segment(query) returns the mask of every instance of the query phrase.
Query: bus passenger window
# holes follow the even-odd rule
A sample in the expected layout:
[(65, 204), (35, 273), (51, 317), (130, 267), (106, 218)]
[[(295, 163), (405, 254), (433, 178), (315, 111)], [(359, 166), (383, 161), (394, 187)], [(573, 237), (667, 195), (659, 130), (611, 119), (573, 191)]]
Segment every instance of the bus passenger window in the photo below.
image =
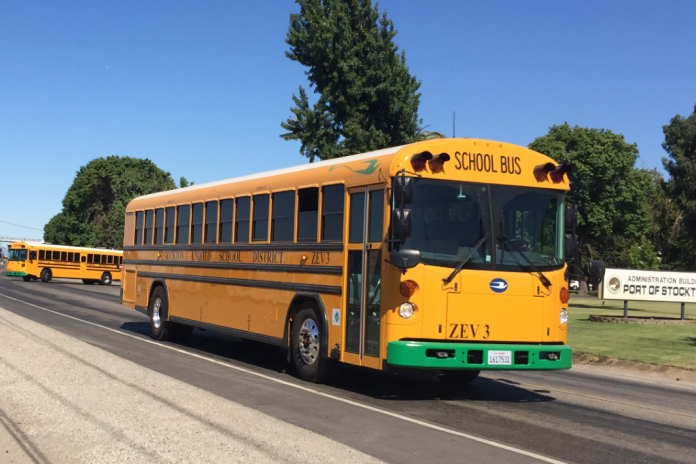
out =
[(220, 217), (219, 236), (218, 243), (232, 243), (233, 216), (234, 204), (234, 200), (230, 199), (220, 201)]
[(154, 241), (154, 245), (160, 245), (164, 242), (162, 241), (163, 237), (164, 213), (164, 208), (160, 208), (155, 210), (155, 218)]
[(107, 263), (109, 264), (113, 264), (113, 257), (114, 256), (110, 255), (109, 254)]
[(363, 243), (363, 237), (364, 216), (365, 198), (365, 192), (355, 193), (351, 194), (350, 207), (349, 230), (349, 243)]
[(297, 237), (298, 241), (308, 241), (317, 242), (318, 211), (319, 189), (315, 187), (298, 190), (298, 218)]
[(86, 257), (84, 256), (81, 257), (81, 262), (84, 263), (86, 262)]
[(120, 256), (119, 255), (118, 264), (121, 264), (122, 265), (123, 258), (124, 257)]
[(295, 191), (289, 191), (273, 194), (273, 208), (271, 234), (271, 241), (276, 242), (293, 242), (295, 207)]
[(369, 206), (368, 229), (368, 242), (382, 242), (383, 236), (384, 201), (384, 190), (377, 190), (369, 192)]
[(193, 205), (191, 231), (191, 244), (198, 244), (202, 243), (203, 235), (202, 236), (203, 228), (203, 203), (197, 203)]
[(90, 263), (90, 265), (93, 261), (93, 256), (92, 254), (88, 254), (87, 259), (87, 263)]
[(322, 212), (322, 241), (342, 241), (343, 237), (343, 221), (344, 199), (344, 185), (336, 185), (326, 186), (322, 188), (323, 197)]
[(29, 252), (29, 258), (30, 260), (34, 260), (37, 259), (37, 251), (34, 250)]
[(52, 260), (57, 261), (61, 260), (60, 259), (60, 252), (58, 251), (53, 251), (52, 254)]
[(141, 211), (136, 212), (136, 221), (134, 241), (134, 245), (142, 245), (142, 235), (143, 223), (144, 213)]
[(250, 207), (250, 197), (237, 198), (237, 205), (235, 235), (235, 243), (249, 243), (249, 235)]
[(39, 260), (44, 260), (45, 258), (45, 252), (44, 250), (40, 250), (39, 253)]
[(252, 233), (252, 241), (266, 241), (268, 237), (269, 199), (269, 194), (254, 195), (254, 203)]
[(144, 242), (145, 245), (151, 245), (152, 243), (153, 224), (154, 214), (154, 210), (148, 210), (145, 214)]
[(71, 252), (69, 252), (68, 255), (67, 261), (69, 262), (73, 262), (74, 256), (75, 255)]
[(166, 224), (164, 238), (164, 243), (174, 243), (175, 221), (175, 207), (166, 207)]
[(204, 236), (204, 243), (216, 243), (217, 226), (218, 212), (218, 201), (212, 201), (210, 202), (206, 202), (205, 207), (206, 214)]
[(190, 205), (182, 205), (177, 207), (177, 219), (176, 242), (178, 244), (189, 244), (189, 235), (190, 213)]
[(74, 256), (74, 262), (75, 262), (79, 263), (80, 261), (80, 253), (75, 253)]
[(61, 261), (67, 261), (67, 252), (62, 252), (61, 255)]

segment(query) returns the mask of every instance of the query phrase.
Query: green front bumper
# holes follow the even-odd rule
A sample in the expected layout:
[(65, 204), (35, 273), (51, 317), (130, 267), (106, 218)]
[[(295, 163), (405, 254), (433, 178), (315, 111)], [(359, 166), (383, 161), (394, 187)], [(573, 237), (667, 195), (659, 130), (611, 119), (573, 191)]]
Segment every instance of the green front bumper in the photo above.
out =
[[(572, 352), (570, 347), (566, 345), (489, 343), (456, 343), (409, 341), (393, 341), (388, 344), (387, 351), (387, 362), (393, 366), (449, 370), (459, 369), (494, 370), (535, 370), (570, 369), (572, 362)], [(510, 364), (504, 365), (488, 365), (488, 351), (510, 351)]]
[(7, 271), (6, 274), (8, 276), (25, 276), (28, 275), (24, 272), (15, 272)]

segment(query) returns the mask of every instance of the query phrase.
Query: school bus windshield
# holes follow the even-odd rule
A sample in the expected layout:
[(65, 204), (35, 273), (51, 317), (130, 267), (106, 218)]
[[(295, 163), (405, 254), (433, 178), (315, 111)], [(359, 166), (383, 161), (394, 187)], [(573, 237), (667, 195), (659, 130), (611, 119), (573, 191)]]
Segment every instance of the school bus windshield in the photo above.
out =
[(469, 269), (515, 271), (529, 272), (529, 265), (520, 252), (540, 270), (560, 269), (564, 265), (563, 254), (563, 193), (554, 191), (524, 187), (443, 181), (426, 179), (415, 179), (413, 203), (406, 205), (412, 212), (413, 227), (411, 235), (401, 247), (420, 251), (422, 264), (456, 268), (482, 238), (489, 234), (464, 266)]
[(9, 253), (8, 260), (11, 261), (26, 261), (27, 255), (27, 250), (25, 249), (8, 249)]

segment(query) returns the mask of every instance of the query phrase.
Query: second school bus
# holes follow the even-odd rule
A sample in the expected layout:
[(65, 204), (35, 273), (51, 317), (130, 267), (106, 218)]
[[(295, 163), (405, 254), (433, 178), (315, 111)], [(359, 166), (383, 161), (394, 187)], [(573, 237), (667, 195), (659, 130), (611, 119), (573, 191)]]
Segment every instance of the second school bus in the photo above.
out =
[(149, 315), (154, 339), (184, 339), (196, 326), (286, 347), (302, 379), (324, 381), (338, 361), (378, 369), (394, 366), (433, 369), (447, 377), (469, 382), (483, 369), (562, 369), (571, 367), (571, 348), (566, 344), (568, 291), (564, 247), (564, 195), (568, 188), (567, 168), (530, 149), (498, 142), (472, 139), (440, 139), (139, 197), (127, 205), (124, 250), (123, 304)]

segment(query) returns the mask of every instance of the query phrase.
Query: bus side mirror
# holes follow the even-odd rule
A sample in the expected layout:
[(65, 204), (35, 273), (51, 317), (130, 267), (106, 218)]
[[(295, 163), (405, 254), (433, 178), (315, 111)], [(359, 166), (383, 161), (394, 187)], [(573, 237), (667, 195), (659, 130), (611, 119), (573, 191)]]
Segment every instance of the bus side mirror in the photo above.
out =
[(405, 249), (401, 249), (397, 250), (395, 249), (390, 252), (390, 262), (401, 270), (402, 273), (405, 273), (407, 268), (412, 268), (419, 264), (421, 256), (420, 255), (420, 251), (416, 250)]
[(589, 265), (589, 270), (590, 276), (593, 280), (598, 282), (603, 279), (606, 267), (604, 261), (597, 260), (595, 261), (591, 261)]
[(568, 263), (579, 264), (574, 262), (577, 252), (577, 243), (574, 234), (565, 234), (565, 248), (564, 252), (565, 256), (565, 262)]
[(412, 177), (396, 176), (393, 183), (393, 198), (396, 205), (412, 203), (413, 199), (413, 191), (414, 185)]
[(393, 238), (397, 241), (402, 242), (411, 235), (412, 225), (411, 210), (407, 209), (394, 209), (392, 212), (392, 228)]
[(577, 228), (577, 207), (574, 205), (567, 205), (565, 209), (565, 228), (566, 232), (571, 233), (575, 232)]

